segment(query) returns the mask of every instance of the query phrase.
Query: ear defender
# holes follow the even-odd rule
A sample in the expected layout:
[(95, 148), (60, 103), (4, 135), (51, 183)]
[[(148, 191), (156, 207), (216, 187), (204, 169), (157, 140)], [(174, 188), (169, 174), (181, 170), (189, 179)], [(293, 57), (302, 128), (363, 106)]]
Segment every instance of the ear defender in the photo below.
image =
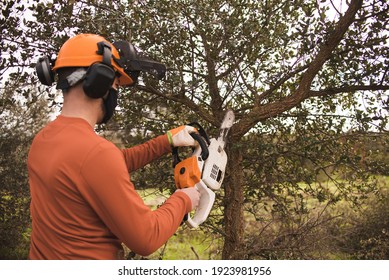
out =
[(88, 69), (85, 79), (83, 83), (83, 88), (86, 95), (92, 98), (101, 98), (106, 95), (108, 91), (111, 87), (114, 81), (115, 77), (115, 72), (111, 64), (111, 59), (112, 55), (111, 50), (111, 46), (107, 42), (104, 41), (97, 43), (98, 47), (97, 54), (103, 55), (103, 61), (92, 64)]
[(45, 85), (50, 86), (53, 84), (54, 80), (54, 72), (52, 69), (52, 63), (51, 59), (47, 56), (40, 57), (36, 65), (36, 71), (38, 78), (41, 83)]

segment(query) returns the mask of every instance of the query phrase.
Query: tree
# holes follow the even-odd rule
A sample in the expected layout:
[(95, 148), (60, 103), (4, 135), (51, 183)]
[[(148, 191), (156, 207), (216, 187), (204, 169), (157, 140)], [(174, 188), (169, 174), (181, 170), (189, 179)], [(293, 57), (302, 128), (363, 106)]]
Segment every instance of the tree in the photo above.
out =
[[(256, 1), (252, 0), (206, 1), (150, 1), (117, 1), (111, 4), (100, 1), (53, 1), (48, 4), (32, 1), (30, 6), (36, 21), (23, 20), (27, 32), (16, 31), (18, 10), (26, 9), (23, 2), (6, 2), (1, 23), (3, 31), (2, 48), (11, 54), (13, 49), (20, 50), (20, 55), (28, 65), (32, 65), (31, 53), (54, 53), (69, 35), (78, 32), (99, 33), (110, 40), (130, 38), (138, 48), (167, 64), (170, 71), (165, 81), (157, 82), (144, 76), (136, 88), (122, 92), (120, 121), (114, 125), (122, 131), (136, 131), (148, 136), (165, 131), (174, 123), (189, 121), (196, 117), (207, 126), (211, 135), (215, 134), (226, 109), (233, 108), (237, 120), (230, 134), (228, 149), (229, 161), (227, 178), (224, 183), (223, 209), (224, 217), (218, 221), (225, 242), (222, 258), (243, 258), (241, 250), (244, 241), (244, 206), (251, 196), (275, 198), (284, 190), (294, 194), (300, 180), (309, 184), (320, 174), (332, 178), (325, 165), (342, 166), (362, 179), (366, 178), (365, 168), (355, 169), (360, 163), (357, 156), (350, 160), (350, 151), (359, 135), (370, 130), (386, 133), (388, 110), (388, 3), (382, 0), (341, 2), (337, 7), (330, 1)], [(336, 198), (319, 188), (310, 193), (329, 201)], [(7, 65), (21, 65), (16, 57), (10, 54), (9, 59), (3, 59), (0, 71)], [(340, 194), (351, 195), (352, 191), (342, 182), (335, 180)], [(279, 209), (289, 209), (286, 202), (279, 201)], [(277, 140), (285, 141), (285, 146), (274, 144)], [(343, 142), (338, 142), (345, 131)], [(312, 168), (304, 168), (308, 162)]]
[[(0, 207), (1, 211), (0, 222), (0, 259), (17, 259), (26, 258), (29, 246), (30, 220), (29, 209), (30, 201), (27, 170), (27, 156), (30, 144), (34, 135), (43, 125), (47, 121), (50, 110), (45, 95), (39, 95), (34, 88), (19, 88), (20, 84), (11, 80), (4, 83), (4, 87), (0, 89), (0, 115), (1, 119), (0, 130), (0, 148), (1, 152), (0, 159)], [(23, 98), (23, 92), (30, 92), (33, 98)]]
[[(301, 126), (306, 128), (303, 123), (308, 120), (310, 114), (336, 114), (336, 105), (351, 109), (356, 107), (355, 116), (362, 130), (372, 116), (358, 109), (357, 93), (363, 91), (375, 91), (369, 102), (373, 104), (379, 104), (388, 88), (387, 63), (388, 49), (384, 42), (388, 40), (382, 24), (387, 18), (388, 5), (384, 1), (374, 2), (351, 1), (346, 11), (338, 15), (340, 20), (330, 21), (326, 15), (329, 9), (315, 2), (299, 1), (290, 2), (270, 1), (202, 1), (192, 6), (190, 1), (175, 5), (172, 12), (170, 4), (160, 1), (151, 6), (149, 1), (138, 10), (134, 7), (134, 21), (143, 28), (136, 33), (141, 38), (154, 39), (157, 45), (161, 45), (159, 57), (175, 57), (168, 63), (181, 74), (175, 83), (169, 83), (169, 88), (146, 86), (141, 89), (168, 100), (180, 103), (194, 111), (204, 120), (217, 127), (227, 106), (234, 109), (238, 120), (232, 130), (229, 146), (229, 176), (224, 185), (224, 234), (225, 242), (223, 258), (233, 257), (243, 242), (243, 214), (244, 196), (243, 159), (248, 150), (241, 143), (247, 133), (259, 124), (278, 117), (283, 113), (295, 114), (300, 120)], [(385, 110), (382, 115), (373, 116), (380, 119), (379, 127), (384, 128), (386, 124)], [(280, 119), (279, 125), (286, 125)], [(327, 122), (335, 122), (330, 117)]]

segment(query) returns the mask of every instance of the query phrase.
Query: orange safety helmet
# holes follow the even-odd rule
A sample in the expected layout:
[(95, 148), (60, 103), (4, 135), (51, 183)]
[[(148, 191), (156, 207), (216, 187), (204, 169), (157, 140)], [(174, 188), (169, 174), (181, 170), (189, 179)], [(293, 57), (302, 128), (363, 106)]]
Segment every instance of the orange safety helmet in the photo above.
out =
[(111, 65), (113, 66), (114, 70), (120, 73), (119, 84), (123, 86), (126, 85), (132, 85), (134, 82), (132, 78), (127, 74), (125, 72), (123, 68), (117, 62), (120, 58), (118, 51), (114, 46), (101, 36), (93, 34), (79, 34), (67, 40), (61, 48), (59, 52), (54, 66), (52, 70), (56, 71), (58, 69), (66, 67), (88, 67), (97, 62), (102, 62), (104, 56), (97, 54), (98, 48), (98, 42), (104, 41), (108, 43), (111, 47), (112, 56), (111, 61)]

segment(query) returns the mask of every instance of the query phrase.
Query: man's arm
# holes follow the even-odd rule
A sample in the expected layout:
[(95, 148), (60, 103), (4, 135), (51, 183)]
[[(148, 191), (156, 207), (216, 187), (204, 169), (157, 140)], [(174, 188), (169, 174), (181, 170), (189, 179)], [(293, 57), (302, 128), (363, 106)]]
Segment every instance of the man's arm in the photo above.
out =
[(198, 132), (194, 127), (186, 125), (181, 126), (170, 130), (165, 134), (153, 139), (143, 144), (130, 148), (122, 150), (123, 152), (128, 170), (130, 172), (142, 167), (165, 154), (171, 152), (171, 147), (190, 146), (196, 146), (197, 144), (193, 137), (189, 134)]
[(103, 143), (91, 154), (85, 162), (81, 172), (81, 175), (86, 184), (80, 188), (80, 192), (111, 232), (115, 235), (132, 250), (141, 255), (149, 255), (160, 247), (172, 236), (179, 226), (185, 214), (191, 211), (192, 205), (190, 198), (184, 192), (176, 192), (160, 207), (154, 211), (149, 208), (135, 190), (133, 185), (130, 181), (129, 177), (123, 157), (118, 149), (109, 143)]
[(171, 152), (171, 147), (169, 143), (167, 135), (162, 135), (157, 137), (142, 144), (129, 148), (122, 150), (125, 160), (128, 172), (132, 173), (131, 172), (143, 167), (148, 164), (166, 154)]

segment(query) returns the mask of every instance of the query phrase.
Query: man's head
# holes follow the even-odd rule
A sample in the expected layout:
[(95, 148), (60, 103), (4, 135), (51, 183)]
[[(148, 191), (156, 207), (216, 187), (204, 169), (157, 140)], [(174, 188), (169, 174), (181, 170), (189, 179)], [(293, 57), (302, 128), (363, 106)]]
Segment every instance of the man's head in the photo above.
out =
[[(37, 70), (38, 76), (42, 83), (50, 86), (54, 80), (55, 73), (58, 77), (57, 82), (57, 88), (66, 92), (82, 83), (82, 88), (85, 95), (93, 99), (102, 99), (103, 108), (105, 113), (104, 117), (101, 122), (105, 123), (111, 118), (117, 104), (118, 93), (117, 92), (117, 86), (128, 86), (134, 84), (134, 80), (124, 69), (119, 62), (121, 58), (118, 51), (115, 46), (107, 41), (102, 36), (91, 34), (80, 34), (67, 40), (61, 48), (54, 63), (50, 63), (47, 59), (40, 60), (37, 65)], [(113, 86), (114, 82), (118, 85)]]
[[(122, 86), (132, 85), (134, 82), (132, 78), (124, 71), (123, 67), (119, 65), (120, 56), (118, 50), (101, 36), (92, 34), (79, 34), (67, 40), (61, 48), (59, 52), (52, 71), (58, 72), (62, 69), (73, 68), (82, 68), (87, 69), (88, 74), (87, 78), (92, 79), (89, 84), (90, 87), (93, 82), (101, 83), (105, 81), (112, 84), (112, 82), (115, 77), (119, 77), (119, 84)], [(58, 82), (58, 85), (63, 87), (66, 85), (60, 85)], [(96, 93), (92, 93), (93, 96)], [(103, 80), (98, 80), (100, 78)]]
[(117, 102), (117, 87), (112, 87), (115, 80), (119, 86), (130, 86), (136, 83), (140, 72), (147, 72), (160, 79), (164, 77), (166, 70), (165, 65), (143, 56), (139, 56), (136, 50), (131, 43), (124, 41), (119, 41), (112, 44), (99, 35), (89, 34), (79, 34), (67, 40), (61, 48), (56, 59), (53, 61), (47, 56), (40, 58), (36, 66), (37, 75), (42, 84), (51, 86), (55, 80), (55, 76), (58, 75), (57, 84), (57, 88), (61, 89), (65, 92), (81, 83), (84, 93), (91, 98), (104, 100), (105, 111), (107, 112), (103, 122), (107, 121), (113, 113)]

